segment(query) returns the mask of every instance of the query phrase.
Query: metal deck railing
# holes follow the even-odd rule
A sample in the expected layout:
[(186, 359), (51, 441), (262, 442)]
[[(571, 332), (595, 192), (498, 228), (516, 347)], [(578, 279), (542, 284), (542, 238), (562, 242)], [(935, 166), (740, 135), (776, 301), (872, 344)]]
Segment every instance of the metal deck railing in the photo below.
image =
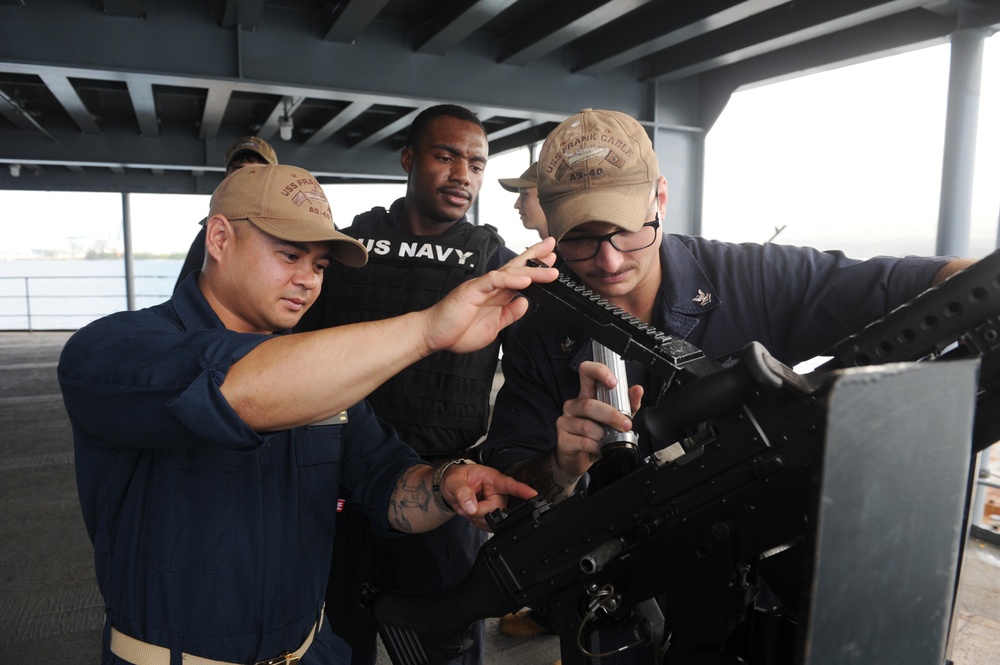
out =
[[(79, 276), (40, 275), (36, 276), (0, 276), (0, 330), (12, 331), (75, 330), (100, 317), (128, 308), (125, 277), (121, 275), (91, 275)], [(134, 277), (136, 308), (151, 306), (169, 298), (176, 275), (143, 275)]]

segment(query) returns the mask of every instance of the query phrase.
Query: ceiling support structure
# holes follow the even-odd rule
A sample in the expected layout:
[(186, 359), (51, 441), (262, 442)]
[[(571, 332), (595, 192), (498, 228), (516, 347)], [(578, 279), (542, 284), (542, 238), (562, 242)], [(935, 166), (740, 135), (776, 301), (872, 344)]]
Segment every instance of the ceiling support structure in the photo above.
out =
[(126, 289), (127, 311), (134, 311), (136, 307), (134, 265), (132, 239), (132, 228), (130, 206), (130, 194), (123, 191), (121, 195), (122, 201), (123, 254)]
[(936, 253), (940, 255), (968, 256), (970, 244), (971, 214), (975, 166), (975, 158), (982, 73), (984, 41), (992, 32), (984, 28), (959, 29), (952, 34), (943, 162), (940, 196)]

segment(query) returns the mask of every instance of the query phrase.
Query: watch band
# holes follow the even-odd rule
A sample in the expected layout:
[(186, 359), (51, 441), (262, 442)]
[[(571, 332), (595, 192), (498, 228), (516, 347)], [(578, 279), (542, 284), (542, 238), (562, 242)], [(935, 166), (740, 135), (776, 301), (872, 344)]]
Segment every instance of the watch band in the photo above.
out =
[(439, 507), (448, 512), (454, 512), (454, 510), (443, 497), (440, 490), (440, 486), (447, 469), (454, 465), (458, 465), (477, 464), (472, 460), (464, 458), (457, 458), (448, 461), (438, 467), (433, 475), (432, 480), (431, 490), (434, 501)]

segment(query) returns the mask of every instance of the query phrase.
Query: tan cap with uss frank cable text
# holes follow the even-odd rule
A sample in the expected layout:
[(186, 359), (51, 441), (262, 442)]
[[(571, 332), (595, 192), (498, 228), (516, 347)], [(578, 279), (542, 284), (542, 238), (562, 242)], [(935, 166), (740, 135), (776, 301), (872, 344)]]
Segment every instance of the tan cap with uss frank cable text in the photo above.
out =
[(225, 178), (212, 195), (209, 216), (220, 214), (231, 220), (247, 219), (270, 236), (293, 242), (313, 242), (330, 241), (333, 257), (348, 266), (361, 267), (367, 262), (367, 251), (358, 241), (336, 230), (326, 195), (314, 177), (305, 169), (289, 165), (253, 165), (243, 167)]
[(638, 231), (645, 222), (654, 186), (659, 176), (658, 163), (649, 137), (640, 123), (625, 113), (615, 111), (584, 109), (561, 123), (547, 137), (540, 151), (537, 182), (539, 201), (548, 221), (550, 233), (559, 241), (570, 229), (588, 222), (610, 223), (629, 231)]

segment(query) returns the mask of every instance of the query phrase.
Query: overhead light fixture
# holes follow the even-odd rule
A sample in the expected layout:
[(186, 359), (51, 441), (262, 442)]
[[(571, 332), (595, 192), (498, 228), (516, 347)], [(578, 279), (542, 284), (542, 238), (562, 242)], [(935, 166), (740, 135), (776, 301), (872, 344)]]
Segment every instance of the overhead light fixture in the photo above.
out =
[(285, 141), (292, 139), (294, 124), (292, 118), (287, 116), (280, 117), (278, 122), (280, 138)]
[(278, 118), (279, 135), (282, 140), (287, 141), (292, 140), (294, 125), (290, 110), (294, 108), (289, 97), (283, 97), (282, 102), (284, 113)]
[(18, 164), (10, 164), (9, 169), (11, 177), (16, 178), (20, 176), (21, 170), (21, 166)]

